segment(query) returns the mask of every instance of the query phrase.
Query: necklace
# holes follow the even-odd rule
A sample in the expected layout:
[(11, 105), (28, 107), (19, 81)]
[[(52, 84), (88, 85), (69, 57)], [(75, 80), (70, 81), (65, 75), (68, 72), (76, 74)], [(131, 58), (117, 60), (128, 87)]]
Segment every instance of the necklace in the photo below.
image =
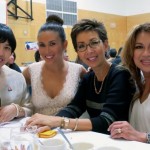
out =
[(94, 85), (95, 93), (98, 94), (101, 92), (105, 78), (102, 82), (99, 90), (96, 88), (96, 83), (95, 79), (96, 81), (96, 76), (94, 76)]
[(106, 69), (105, 74), (105, 75), (101, 84), (101, 88), (100, 86), (99, 90), (97, 89), (96, 84), (96, 75), (94, 75), (94, 85), (95, 93), (98, 94), (100, 93), (103, 87), (103, 84), (108, 73), (111, 65), (110, 63), (105, 67), (108, 67), (104, 69)]

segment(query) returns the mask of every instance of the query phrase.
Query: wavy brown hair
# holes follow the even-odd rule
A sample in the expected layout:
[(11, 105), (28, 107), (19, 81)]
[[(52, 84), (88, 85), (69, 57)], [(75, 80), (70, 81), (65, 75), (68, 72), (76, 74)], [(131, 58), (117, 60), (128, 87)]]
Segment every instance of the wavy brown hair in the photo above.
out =
[(124, 65), (128, 68), (132, 75), (136, 83), (138, 89), (133, 100), (133, 101), (137, 99), (142, 97), (144, 89), (144, 85), (142, 79), (141, 71), (140, 70), (135, 64), (133, 58), (135, 48), (136, 40), (138, 35), (143, 32), (147, 32), (150, 33), (150, 23), (142, 23), (144, 24), (137, 25), (130, 31), (124, 46), (123, 49), (122, 54), (121, 52), (122, 61), (123, 65)]

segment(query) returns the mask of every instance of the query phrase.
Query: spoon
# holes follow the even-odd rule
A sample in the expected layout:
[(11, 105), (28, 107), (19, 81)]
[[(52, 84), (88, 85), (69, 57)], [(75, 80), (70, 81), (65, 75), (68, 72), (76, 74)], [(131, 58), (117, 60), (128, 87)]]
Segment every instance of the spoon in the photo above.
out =
[(74, 150), (73, 146), (72, 145), (68, 139), (65, 135), (63, 131), (59, 128), (57, 128), (58, 131), (66, 141), (69, 145), (70, 149)]

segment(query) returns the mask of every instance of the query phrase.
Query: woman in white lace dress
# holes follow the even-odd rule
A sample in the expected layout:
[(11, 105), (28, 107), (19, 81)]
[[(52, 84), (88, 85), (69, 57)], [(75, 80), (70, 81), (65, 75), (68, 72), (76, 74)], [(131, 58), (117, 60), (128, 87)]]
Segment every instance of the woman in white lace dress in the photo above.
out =
[(130, 123), (130, 125), (128, 122), (124, 121), (115, 122), (108, 128), (111, 132), (111, 137), (114, 138), (124, 138), (124, 139), (150, 143), (150, 90), (150, 23), (145, 23), (137, 26), (130, 32), (129, 36), (125, 44), (124, 48), (122, 52), (122, 59), (124, 64), (128, 67), (134, 78), (137, 85), (137, 92), (131, 106)]
[(60, 110), (68, 104), (73, 98), (77, 90), (80, 79), (85, 72), (86, 74), (86, 70), (82, 67), (84, 66), (77, 64), (69, 62), (64, 60), (64, 51), (67, 47), (67, 43), (65, 34), (64, 30), (62, 26), (63, 22), (59, 17), (54, 16), (50, 16), (47, 20), (47, 22), (39, 29), (37, 40), (38, 38), (39, 53), (43, 59), (44, 60), (37, 63), (34, 63), (28, 66), (23, 72), (24, 75), (26, 79), (28, 85), (31, 85), (32, 89), (32, 96), (31, 100), (33, 104), (34, 108), (34, 113), (39, 113), (47, 115), (54, 115)]

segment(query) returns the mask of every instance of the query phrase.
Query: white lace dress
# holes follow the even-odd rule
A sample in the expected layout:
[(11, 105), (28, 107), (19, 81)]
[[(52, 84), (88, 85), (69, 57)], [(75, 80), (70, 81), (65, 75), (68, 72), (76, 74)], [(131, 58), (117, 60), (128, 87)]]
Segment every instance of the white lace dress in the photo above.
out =
[[(53, 98), (49, 97), (43, 87), (41, 80), (42, 77), (41, 76), (42, 69), (44, 62), (45, 61), (41, 61), (41, 62), (31, 64), (30, 66), (29, 64), (29, 70), (31, 77), (32, 96), (31, 100), (33, 104), (34, 108), (34, 113), (39, 113), (47, 115), (54, 115), (60, 110), (64, 107), (73, 99), (75, 94), (76, 94), (77, 88), (79, 84), (80, 76), (80, 74), (82, 70), (82, 66), (78, 64), (70, 62), (68, 62), (68, 72), (66, 77), (66, 81), (63, 86), (63, 87), (59, 93), (58, 95)], [(49, 81), (47, 82), (50, 82), (50, 78)]]
[(130, 118), (130, 122), (133, 127), (137, 130), (143, 132), (148, 132), (149, 134), (150, 130), (150, 93), (148, 97), (143, 103), (140, 103), (140, 100), (136, 100), (134, 103), (131, 114)]

